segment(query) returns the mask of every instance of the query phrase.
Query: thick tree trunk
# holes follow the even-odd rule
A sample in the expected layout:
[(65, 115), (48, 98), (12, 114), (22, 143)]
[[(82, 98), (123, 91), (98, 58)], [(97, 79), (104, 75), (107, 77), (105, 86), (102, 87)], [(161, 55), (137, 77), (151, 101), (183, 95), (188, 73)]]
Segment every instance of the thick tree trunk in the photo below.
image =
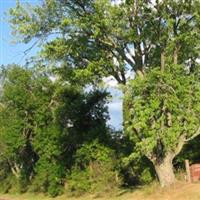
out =
[(170, 154), (171, 155), (167, 155), (162, 161), (163, 162), (155, 163), (154, 164), (155, 170), (158, 177), (159, 181), (161, 185), (161, 187), (169, 186), (176, 182), (175, 174), (174, 174), (172, 161), (174, 157), (174, 156)]

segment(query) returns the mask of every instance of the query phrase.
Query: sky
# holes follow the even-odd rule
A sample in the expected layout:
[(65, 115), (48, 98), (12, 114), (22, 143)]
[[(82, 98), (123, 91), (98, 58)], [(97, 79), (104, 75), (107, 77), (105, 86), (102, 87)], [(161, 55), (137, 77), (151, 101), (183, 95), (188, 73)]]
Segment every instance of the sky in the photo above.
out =
[[(11, 34), (11, 31), (9, 25), (7, 21), (8, 20), (6, 14), (9, 8), (15, 7), (16, 0), (0, 0), (0, 19), (1, 17), (0, 24), (0, 65), (5, 64), (3, 65), (14, 63), (19, 64), (23, 64), (26, 58), (26, 57), (23, 52), (31, 45), (18, 44), (13, 44), (14, 38)], [(38, 0), (24, 0), (20, 2), (37, 3)], [(33, 54), (37, 52), (33, 49), (31, 53), (30, 51), (30, 54)]]
[[(13, 43), (13, 42), (15, 38), (11, 35), (11, 31), (6, 14), (6, 13), (10, 8), (15, 7), (16, 1), (17, 0), (0, 0), (0, 65), (5, 65), (14, 63), (16, 64), (23, 65), (28, 57), (36, 54), (38, 50), (37, 48), (33, 48), (28, 54), (29, 55), (24, 55), (24, 51), (29, 48), (32, 44), (25, 44)], [(111, 102), (108, 105), (110, 116), (109, 124), (117, 129), (121, 129), (122, 127), (122, 107), (121, 94), (119, 90), (115, 88), (115, 83), (113, 80), (109, 80), (107, 85), (111, 86), (108, 91), (111, 91), (113, 98)], [(20, 2), (27, 3), (36, 4), (40, 1), (38, 0), (20, 0)]]

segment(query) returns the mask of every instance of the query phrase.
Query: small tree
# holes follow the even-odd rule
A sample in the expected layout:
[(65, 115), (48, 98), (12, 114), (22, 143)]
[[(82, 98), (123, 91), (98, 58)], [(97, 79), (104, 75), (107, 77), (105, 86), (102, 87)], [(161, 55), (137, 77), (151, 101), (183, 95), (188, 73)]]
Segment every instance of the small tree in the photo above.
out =
[(155, 69), (146, 74), (144, 79), (137, 78), (129, 83), (127, 90), (126, 101), (129, 102), (128, 107), (130, 111), (127, 123), (127, 132), (129, 133), (130, 137), (136, 144), (136, 152), (145, 155), (153, 164), (159, 180), (162, 186), (166, 186), (175, 182), (175, 176), (173, 170), (173, 160), (179, 153), (184, 145), (185, 144), (200, 134), (200, 119), (199, 115), (200, 109), (200, 92), (199, 69), (192, 73), (188, 71), (182, 66), (175, 65), (173, 66), (168, 66), (164, 74), (159, 69)]
[[(35, 173), (34, 167), (39, 158), (45, 155), (43, 150), (41, 154), (38, 149), (38, 144), (41, 143), (43, 149), (48, 150), (49, 154), (54, 155), (55, 147), (51, 144), (51, 151), (46, 148), (43, 137), (44, 135), (39, 134), (39, 130), (44, 129), (46, 130), (48, 126), (53, 123), (52, 107), (51, 104), (54, 91), (53, 84), (46, 75), (41, 75), (34, 73), (31, 69), (27, 69), (14, 65), (10, 65), (5, 71), (1, 97), (0, 100), (1, 105), (0, 116), (0, 129), (1, 149), (0, 160), (6, 164), (6, 174), (12, 173), (20, 184), (20, 191), (25, 191), (28, 184), (33, 177)], [(57, 138), (48, 137), (49, 141), (55, 141), (61, 135), (57, 133)], [(59, 148), (57, 144), (57, 149), (57, 152)], [(45, 136), (47, 139), (48, 133)]]

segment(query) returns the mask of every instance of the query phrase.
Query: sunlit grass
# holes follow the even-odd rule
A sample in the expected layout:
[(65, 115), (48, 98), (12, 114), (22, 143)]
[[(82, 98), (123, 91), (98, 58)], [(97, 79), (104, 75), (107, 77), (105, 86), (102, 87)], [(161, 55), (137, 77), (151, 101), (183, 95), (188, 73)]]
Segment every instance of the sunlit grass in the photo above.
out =
[(85, 195), (78, 197), (70, 197), (66, 195), (60, 196), (55, 198), (51, 198), (40, 194), (34, 195), (36, 194), (30, 194), (30, 193), (19, 195), (21, 194), (4, 195), (0, 195), (0, 199), (11, 200), (95, 200), (149, 200), (199, 200), (200, 198), (200, 184), (198, 183), (189, 184), (184, 182), (180, 182), (168, 188), (160, 188), (159, 184), (155, 182), (150, 185), (137, 188), (133, 189), (116, 191), (112, 193), (106, 194), (108, 193), (104, 193)]

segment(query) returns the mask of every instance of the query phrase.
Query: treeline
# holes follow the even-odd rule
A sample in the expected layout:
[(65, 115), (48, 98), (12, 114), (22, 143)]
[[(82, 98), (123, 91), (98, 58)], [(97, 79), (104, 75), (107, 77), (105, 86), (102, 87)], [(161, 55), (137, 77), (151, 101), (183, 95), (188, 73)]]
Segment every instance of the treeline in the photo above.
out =
[[(29, 191), (34, 192), (42, 192), (54, 196), (67, 192), (72, 195), (79, 195), (86, 192), (107, 192), (120, 187), (128, 187), (140, 184), (150, 183), (156, 177), (151, 163), (144, 157), (128, 160), (128, 156), (133, 152), (134, 144), (123, 133), (112, 130), (106, 123), (109, 118), (108, 112), (106, 104), (108, 100), (109, 95), (106, 91), (94, 88), (87, 92), (80, 87), (56, 80), (52, 81), (51, 77), (47, 74), (31, 69), (27, 69), (15, 65), (9, 66), (5, 69), (2, 68), (1, 81), (2, 86), (0, 103), (0, 171), (0, 190), (3, 192), (25, 192)], [(199, 142), (197, 138), (194, 142), (187, 146), (187, 155), (184, 151), (175, 162), (177, 169), (183, 167), (183, 161), (185, 157), (196, 162), (199, 158), (200, 152), (198, 148)]]

